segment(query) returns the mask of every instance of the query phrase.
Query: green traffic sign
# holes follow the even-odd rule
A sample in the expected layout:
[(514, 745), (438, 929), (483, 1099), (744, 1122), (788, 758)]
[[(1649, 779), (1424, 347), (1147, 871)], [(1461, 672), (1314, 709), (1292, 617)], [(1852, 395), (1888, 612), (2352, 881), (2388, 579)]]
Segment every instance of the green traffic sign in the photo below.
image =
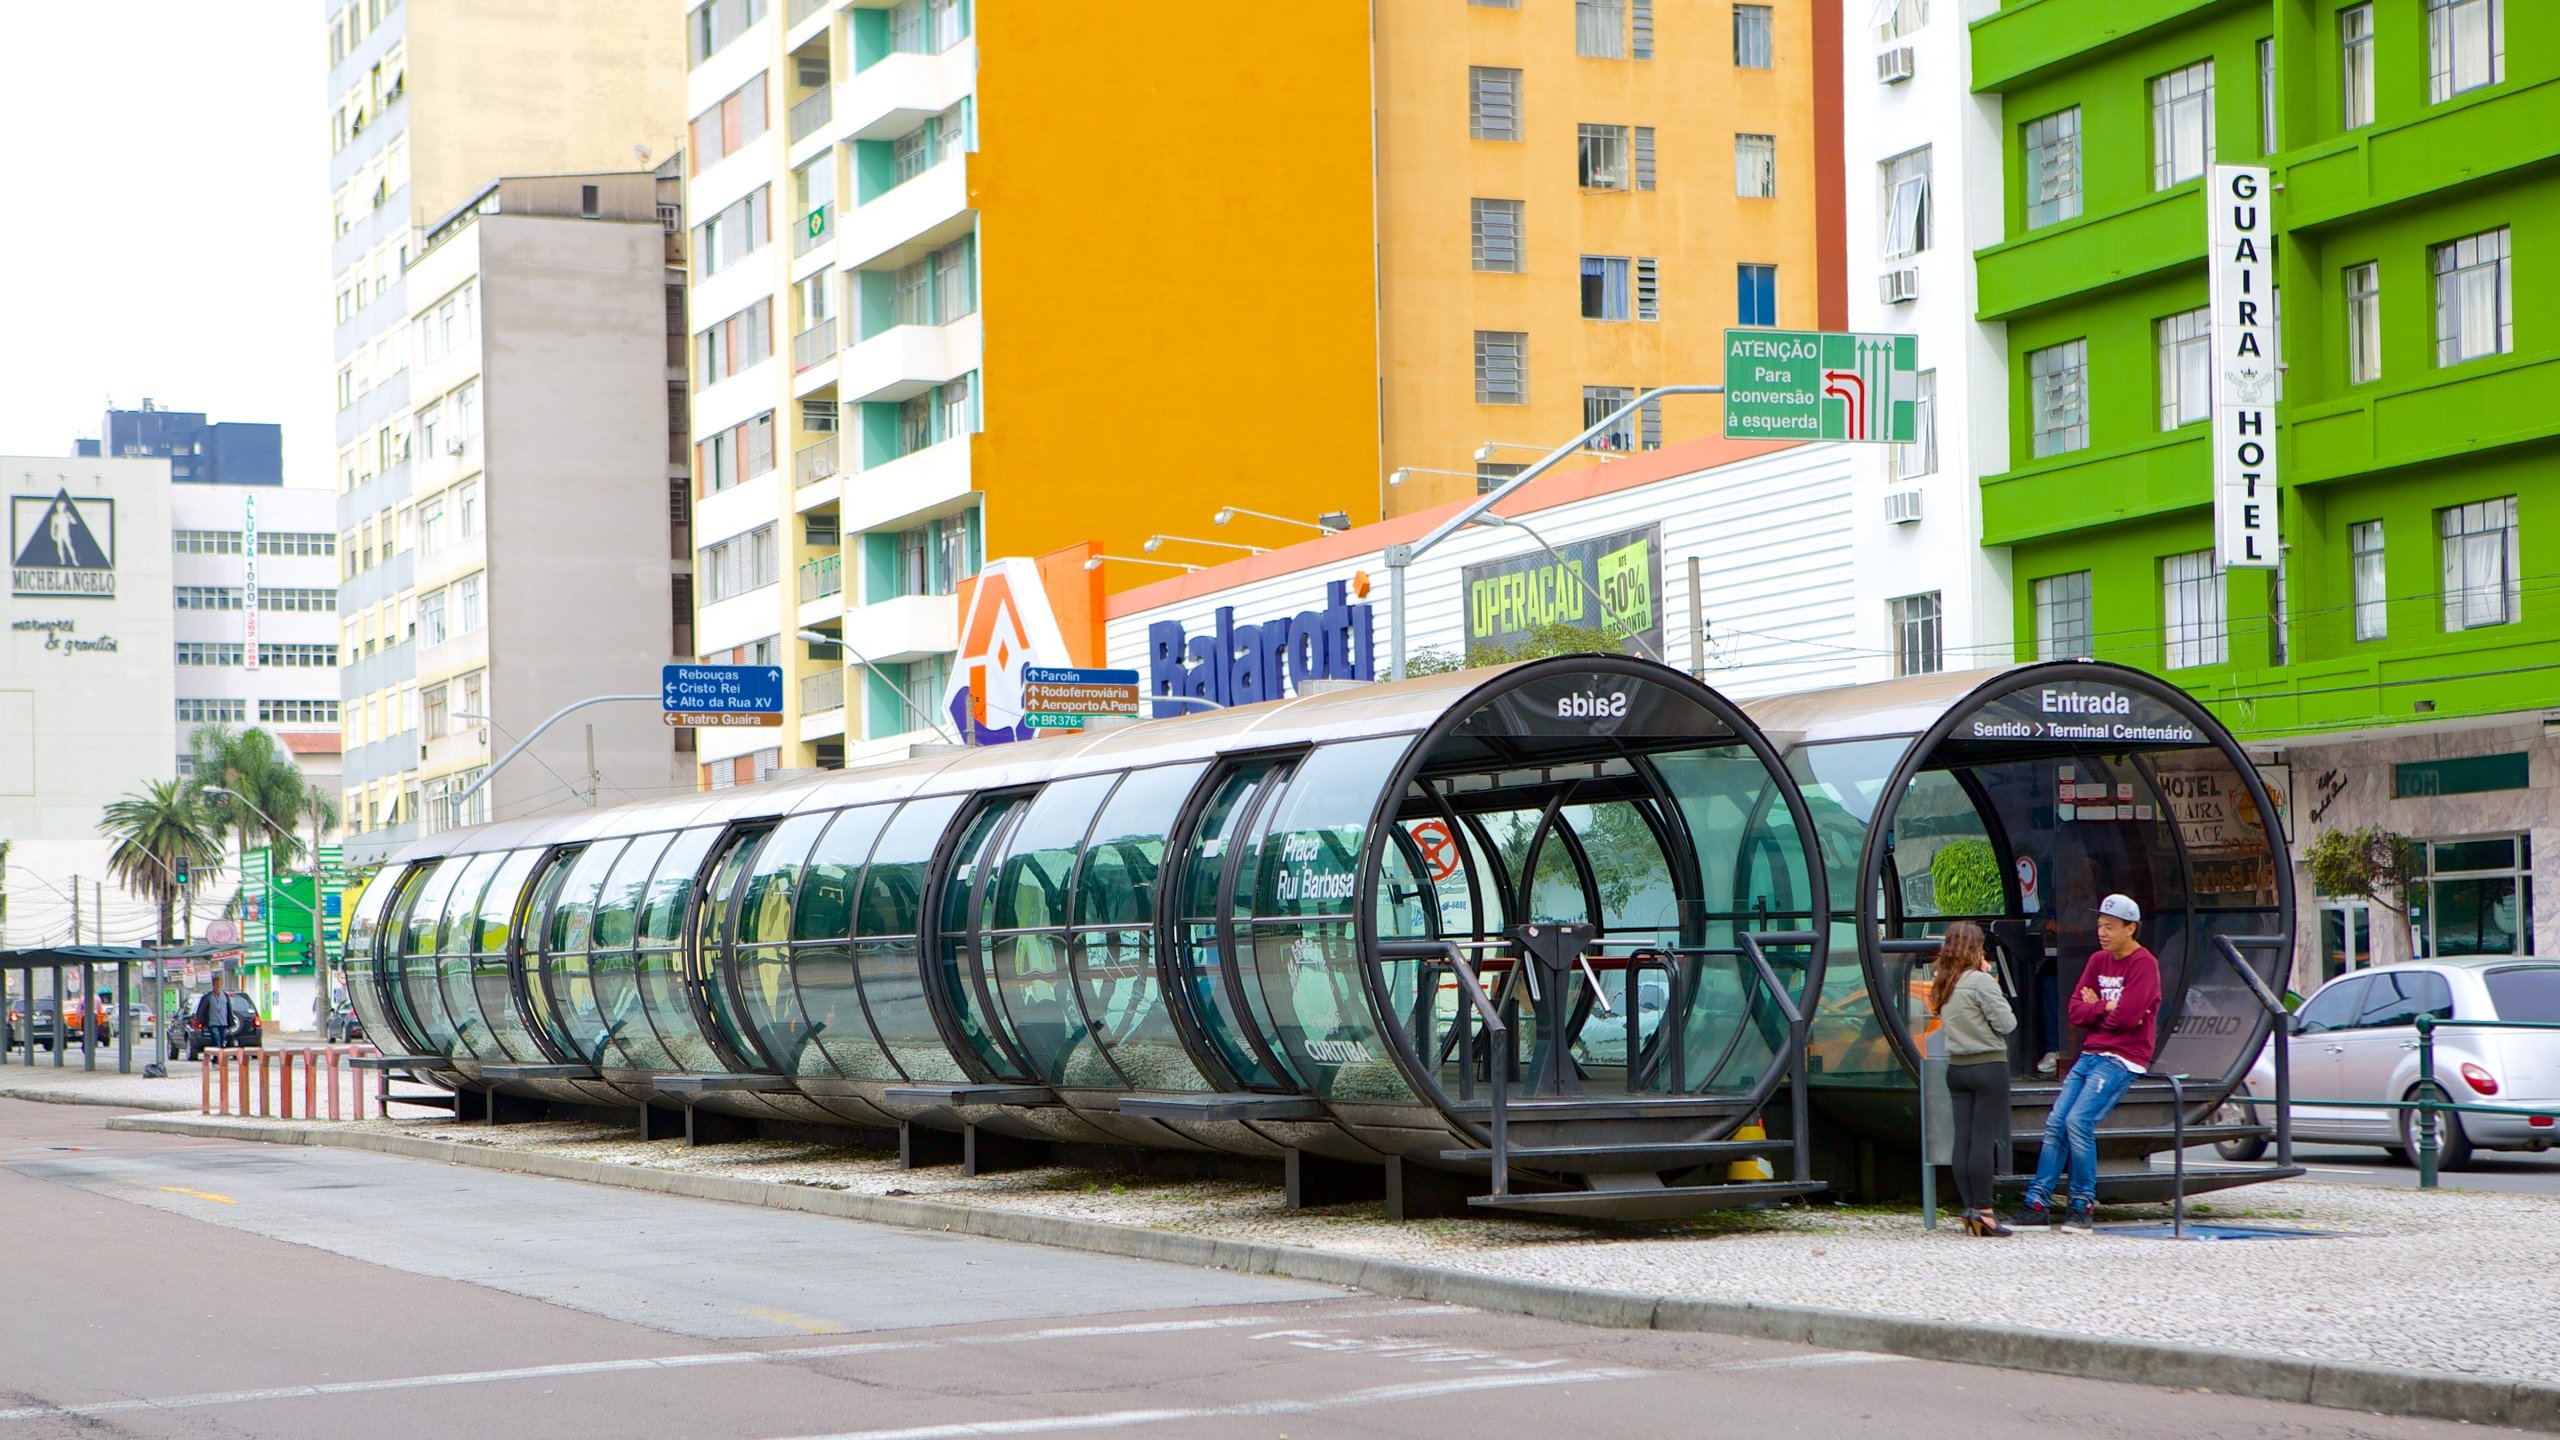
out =
[(1725, 436), (1731, 439), (1910, 443), (1917, 439), (1917, 338), (1905, 335), (1735, 329), (1725, 332)]
[(1083, 715), (1051, 712), (1026, 712), (1023, 723), (1032, 728), (1041, 729), (1079, 729), (1085, 726), (1088, 717)]

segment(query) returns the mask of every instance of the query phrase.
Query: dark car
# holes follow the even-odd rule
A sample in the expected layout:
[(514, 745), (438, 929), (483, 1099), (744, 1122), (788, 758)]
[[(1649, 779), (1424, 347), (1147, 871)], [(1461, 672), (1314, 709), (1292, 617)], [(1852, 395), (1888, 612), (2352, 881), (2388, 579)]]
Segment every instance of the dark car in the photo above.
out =
[[(213, 1048), (211, 1035), (204, 1021), (198, 1017), (194, 1007), (190, 1007), (171, 1027), (169, 1052), (172, 1059), (196, 1060), (204, 1052)], [(233, 1018), (230, 1042), (234, 1048), (260, 1048), (263, 1040), (261, 1022), (252, 1001), (236, 992), (228, 992)]]
[[(57, 1003), (52, 997), (39, 997), (32, 1004), (33, 1045), (49, 1051), (53, 1046), (57, 1021)], [(61, 1031), (67, 1049), (82, 1042), (81, 1030), (85, 1017), (84, 1007), (74, 998), (67, 1018), (62, 1021)], [(11, 1043), (17, 1043), (21, 1028), (27, 1024), (17, 1006), (11, 1006), (9, 1019)], [(104, 1044), (111, 1040), (113, 1031), (102, 1013), (99, 1018), (96, 1036), (97, 1043)]]
[(360, 1042), (366, 1038), (362, 1017), (351, 1007), (341, 1006), (332, 1010), (327, 1023), (326, 1043), (341, 1044)]

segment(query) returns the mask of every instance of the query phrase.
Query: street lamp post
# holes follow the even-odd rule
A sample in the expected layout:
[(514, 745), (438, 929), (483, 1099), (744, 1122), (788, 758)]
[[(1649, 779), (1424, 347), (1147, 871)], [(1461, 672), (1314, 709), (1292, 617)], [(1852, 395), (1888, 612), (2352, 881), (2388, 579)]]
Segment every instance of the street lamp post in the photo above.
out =
[(1384, 559), (1390, 571), (1392, 679), (1401, 681), (1406, 675), (1406, 573), (1412, 562), (1490, 510), (1494, 505), (1580, 449), (1591, 438), (1606, 431), (1650, 401), (1667, 395), (1724, 394), (1723, 385), (1679, 385), (1653, 388), (1638, 394), (1562, 445), (1486, 494), (1415, 542), (1386, 547)]
[(1224, 506), (1212, 515), (1213, 525), (1224, 526), (1240, 515), (1316, 530), (1322, 534), (1333, 534), (1351, 528), (1347, 513), (1338, 511), (1321, 514), (1314, 522), (1236, 506)]
[(1165, 542), (1172, 541), (1209, 547), (1238, 550), (1255, 555), (1267, 553), (1267, 548), (1234, 542), (1217, 541), (1160, 532), (1152, 535), (1144, 542), (1142, 549), (1149, 554), (1155, 553)]
[(1083, 568), (1088, 571), (1096, 570), (1106, 563), (1134, 564), (1155, 566), (1179, 570), (1188, 573), (1195, 573), (1205, 569), (1201, 565), (1179, 562), (1155, 560), (1150, 558), (1098, 554), (1087, 559)]
[(961, 744), (959, 740), (942, 727), (934, 711), (918, 705), (906, 689), (884, 672), (882, 667), (838, 636), (831, 636), (815, 630), (801, 629), (796, 632), (797, 638), (814, 645), (825, 645), (841, 649), (852, 655), (870, 672), (887, 684), (912, 713), (922, 716), (937, 735), (952, 744)]

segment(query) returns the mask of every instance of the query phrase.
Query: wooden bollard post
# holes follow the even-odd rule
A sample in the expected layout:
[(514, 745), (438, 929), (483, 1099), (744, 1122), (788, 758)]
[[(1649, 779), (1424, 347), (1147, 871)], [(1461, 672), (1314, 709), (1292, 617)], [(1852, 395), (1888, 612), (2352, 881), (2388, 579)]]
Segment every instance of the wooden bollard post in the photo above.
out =
[(319, 1056), (316, 1051), (304, 1050), (303, 1056), (304, 1094), (303, 1115), (308, 1119), (317, 1119), (317, 1076)]
[(256, 1106), (255, 1114), (262, 1119), (271, 1114), (271, 1099), (269, 1091), (271, 1078), (271, 1063), (268, 1052), (262, 1046), (256, 1053), (256, 1063), (258, 1075)]
[(279, 1101), (281, 1118), (291, 1119), (295, 1117), (293, 1087), (296, 1052), (290, 1048), (279, 1053), (277, 1062), (280, 1072)]
[(212, 1082), (211, 1067), (200, 1063), (199, 1067), (200, 1089), (200, 1114), (212, 1114)]
[(225, 1115), (230, 1113), (231, 1080), (230, 1069), (230, 1057), (232, 1052), (226, 1049), (217, 1049), (210, 1054), (211, 1063), (218, 1073), (218, 1107), (215, 1113)]

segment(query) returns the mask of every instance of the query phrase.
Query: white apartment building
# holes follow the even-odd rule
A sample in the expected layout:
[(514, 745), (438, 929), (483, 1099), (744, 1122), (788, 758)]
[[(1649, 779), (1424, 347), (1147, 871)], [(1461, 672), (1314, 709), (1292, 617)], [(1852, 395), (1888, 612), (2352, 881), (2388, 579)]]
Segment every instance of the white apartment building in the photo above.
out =
[(1973, 250), (2001, 238), (2002, 161), (1999, 99), (1970, 93), (1967, 21), (1997, 9), (1996, 0), (1823, 0), (1843, 7), (1843, 92), (1849, 329), (1917, 335), (1920, 375), (1920, 440), (1915, 445), (1863, 448), (1853, 540), (1860, 555), (1856, 645), (1891, 657), (1890, 674), (1999, 665), (2012, 658), (2013, 614), (2006, 552), (1983, 549), (1979, 478), (2008, 469), (2005, 326), (1976, 323)]
[(175, 610), (175, 751), (180, 775), (191, 767), (190, 735), (202, 723), (267, 729), (313, 783), (334, 797), (340, 791), (340, 627), (337, 619), (339, 562), (335, 496), (323, 488), (197, 484), (171, 486), (172, 597)]

